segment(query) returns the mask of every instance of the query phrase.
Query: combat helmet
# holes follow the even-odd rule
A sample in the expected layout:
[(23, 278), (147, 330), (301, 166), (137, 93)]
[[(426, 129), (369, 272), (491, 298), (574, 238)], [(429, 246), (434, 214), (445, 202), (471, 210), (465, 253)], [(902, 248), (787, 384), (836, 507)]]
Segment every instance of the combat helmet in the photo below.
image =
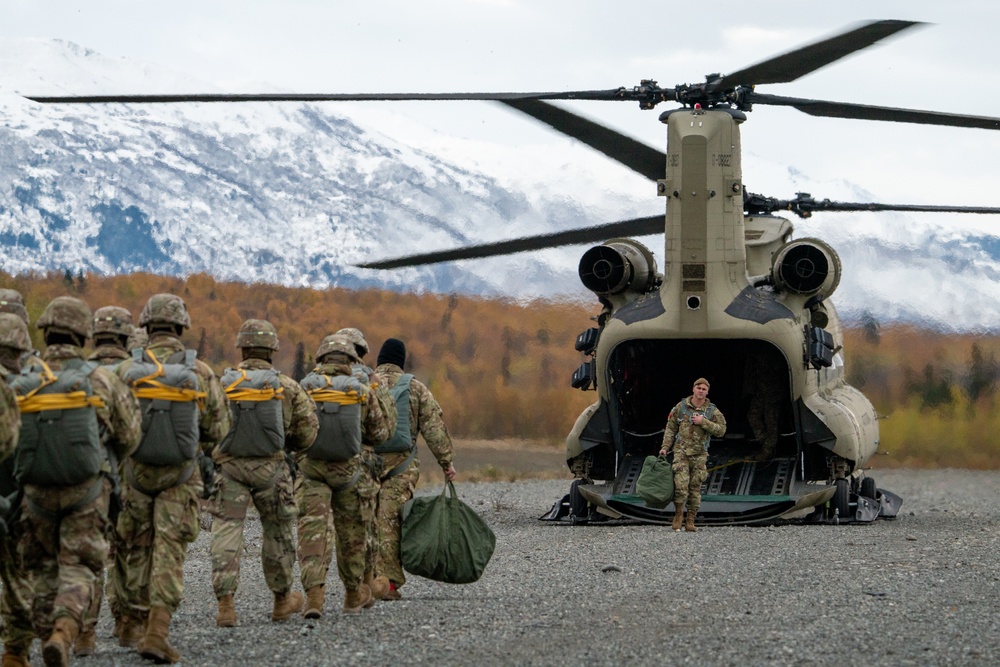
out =
[(184, 328), (190, 328), (190, 318), (184, 301), (178, 296), (167, 293), (152, 295), (145, 305), (140, 315), (139, 326), (146, 327), (151, 324), (169, 324), (178, 325)]
[(358, 328), (347, 327), (339, 330), (333, 335), (341, 335), (345, 337), (355, 345), (358, 357), (362, 358), (367, 355), (369, 351), (369, 347), (362, 332)]
[(315, 357), (317, 361), (321, 361), (326, 354), (337, 353), (341, 353), (347, 356), (353, 361), (360, 361), (354, 344), (348, 337), (341, 334), (333, 334), (324, 338), (317, 350)]
[(87, 339), (91, 337), (92, 331), (92, 314), (88, 305), (81, 300), (74, 297), (62, 296), (52, 300), (46, 307), (36, 324), (39, 329), (49, 332), (72, 334)]
[(267, 348), (275, 351), (279, 349), (279, 345), (277, 333), (275, 327), (269, 322), (265, 320), (251, 319), (243, 323), (236, 338), (236, 348)]
[(29, 322), (28, 314), (21, 295), (18, 291), (11, 289), (4, 288), (0, 290), (0, 313), (10, 313), (16, 315), (22, 319), (27, 326)]
[(5, 312), (0, 313), (0, 347), (7, 347), (22, 352), (26, 352), (32, 349), (30, 338), (27, 327), (23, 319), (13, 313)]
[(134, 330), (132, 317), (131, 313), (127, 309), (115, 306), (105, 306), (94, 311), (93, 326), (93, 331), (95, 336), (102, 334), (109, 334), (121, 336), (131, 336)]

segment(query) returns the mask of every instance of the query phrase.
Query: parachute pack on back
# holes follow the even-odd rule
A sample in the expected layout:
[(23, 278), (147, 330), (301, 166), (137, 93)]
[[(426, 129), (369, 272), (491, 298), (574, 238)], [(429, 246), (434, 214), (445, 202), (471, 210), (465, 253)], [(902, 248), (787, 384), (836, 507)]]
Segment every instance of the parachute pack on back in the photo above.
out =
[(99, 396), (94, 395), (90, 377), (99, 364), (76, 359), (65, 360), (63, 369), (54, 372), (39, 358), (37, 362), (20, 374), (8, 376), (8, 383), (17, 395), (22, 424), (16, 453), (15, 474), (18, 483), (45, 486), (69, 486), (81, 483), (97, 475), (107, 457), (101, 441), (96, 409), (105, 405)]
[(388, 390), (395, 403), (397, 411), (397, 420), (394, 434), (385, 442), (375, 447), (376, 454), (408, 452), (415, 448), (416, 443), (411, 433), (409, 400), (410, 392), (410, 383), (414, 376), (405, 372), (400, 377), (395, 385)]
[(361, 418), (361, 405), (367, 401), (369, 388), (354, 376), (331, 376), (320, 374), (313, 371), (299, 382), (316, 403), (319, 423), (319, 430), (315, 441), (307, 452), (308, 457), (315, 460), (332, 462), (345, 461), (360, 453), (362, 437)]
[(196, 354), (194, 350), (185, 350), (174, 354), (163, 364), (146, 350), (136, 348), (133, 352), (133, 363), (126, 373), (126, 380), (139, 400), (142, 413), (142, 440), (132, 458), (141, 463), (153, 466), (177, 466), (196, 459), (199, 450), (199, 402), (205, 399), (206, 393), (198, 390), (198, 377), (194, 370)]
[(235, 457), (269, 457), (284, 450), (285, 437), (281, 399), (283, 394), (278, 372), (273, 369), (230, 369), (223, 373), (221, 381), (229, 398), (233, 423), (232, 427), (220, 444), (220, 451)]

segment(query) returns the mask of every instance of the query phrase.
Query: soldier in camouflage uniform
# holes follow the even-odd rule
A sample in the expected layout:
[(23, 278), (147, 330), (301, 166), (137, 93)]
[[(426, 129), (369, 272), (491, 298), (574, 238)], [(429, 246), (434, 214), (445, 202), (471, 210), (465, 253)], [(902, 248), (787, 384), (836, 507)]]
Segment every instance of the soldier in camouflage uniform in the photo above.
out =
[[(331, 537), (328, 526), (331, 516), (334, 523), (338, 572), (346, 591), (343, 609), (344, 613), (356, 613), (375, 602), (371, 586), (364, 581), (371, 576), (374, 566), (374, 517), (375, 481), (364, 460), (372, 460), (375, 456), (365, 450), (385, 441), (389, 436), (391, 426), (369, 387), (355, 378), (352, 365), (359, 361), (355, 347), (347, 337), (333, 335), (325, 339), (315, 354), (319, 365), (301, 382), (317, 403), (320, 427), (316, 442), (309, 451), (297, 457), (300, 475), (296, 482), (296, 495), (299, 512), (298, 534), (301, 577), (307, 597), (304, 614), (308, 618), (321, 618), (325, 596), (325, 585), (330, 563), (330, 550), (327, 543)], [(342, 413), (360, 421), (356, 426), (343, 421), (343, 429), (355, 429), (350, 437), (323, 425)], [(380, 595), (388, 586), (388, 580), (372, 581)]]
[(295, 380), (273, 369), (271, 357), (279, 347), (276, 329), (268, 321), (252, 319), (242, 325), (236, 339), (236, 347), (242, 351), (243, 361), (234, 369), (227, 369), (221, 381), (230, 399), (234, 427), (212, 454), (219, 471), (219, 485), (214, 498), (211, 551), (213, 588), (218, 601), (217, 626), (232, 627), (237, 625), (234, 597), (239, 581), (244, 525), (251, 500), (259, 514), (263, 531), (262, 564), (267, 585), (274, 594), (272, 621), (283, 621), (302, 610), (304, 598), (300, 592), (291, 591), (296, 553), (294, 529), (295, 505), (291, 473), (285, 458), (286, 449), (293, 453), (306, 451), (316, 438), (318, 422), (313, 401)]
[(390, 589), (382, 598), (395, 601), (401, 598), (400, 588), (406, 581), (400, 560), (401, 508), (412, 496), (419, 477), (419, 460), (416, 454), (417, 437), (421, 434), (449, 481), (454, 479), (456, 472), (452, 462), (453, 455), (452, 442), (443, 419), (443, 411), (427, 387), (411, 376), (405, 375), (403, 370), (406, 354), (405, 344), (399, 339), (391, 338), (386, 340), (379, 352), (376, 372), (399, 398), (397, 429), (392, 439), (375, 449), (383, 458), (377, 509), (376, 528), (378, 547), (377, 573), (390, 579)]
[(783, 392), (787, 393), (787, 377), (782, 368), (775, 364), (767, 362), (763, 355), (752, 354), (748, 357), (744, 373), (744, 394), (748, 399), (749, 404), (747, 419), (755, 438), (760, 444), (760, 448), (753, 459), (765, 463), (774, 457), (778, 437), (781, 403)]
[[(709, 383), (705, 378), (698, 378), (693, 385), (693, 395), (683, 400), (670, 410), (659, 455), (666, 456), (672, 449), (674, 453), (673, 468), (675, 493), (674, 497), (675, 511), (672, 526), (675, 531), (680, 531), (683, 522), (686, 531), (696, 532), (695, 517), (701, 503), (701, 487), (707, 478), (707, 451), (711, 437), (722, 437), (726, 430), (726, 421), (721, 411), (708, 399)], [(684, 521), (685, 504), (687, 508), (687, 517)]]
[[(0, 583), (3, 589), (0, 599), (0, 617), (3, 627), (0, 636), (4, 646), (3, 667), (27, 667), (30, 647), (34, 637), (31, 613), (31, 598), (29, 582), (16, 557), (17, 534), (15, 525), (11, 525), (5, 530), (0, 529)], [(17, 490), (14, 475), (14, 451), (20, 428), (20, 417), (15, 395), (4, 380), (0, 379), (0, 506)], [(20, 373), (22, 356), (32, 348), (26, 324), (20, 313), (1, 312), (0, 319), (0, 375)], [(11, 303), (3, 293), (9, 290), (0, 290), (0, 307)], [(27, 314), (18, 295), (18, 304), (26, 320)]]
[[(207, 454), (230, 430), (230, 416), (227, 399), (212, 369), (185, 349), (180, 337), (191, 324), (184, 300), (173, 294), (156, 294), (148, 300), (139, 318), (139, 326), (148, 330), (149, 346), (118, 366), (116, 372), (129, 382), (140, 400), (143, 413), (143, 439), (137, 452), (125, 465), (128, 486), (123, 510), (119, 518), (118, 531), (123, 545), (127, 545), (125, 589), (129, 596), (129, 617), (122, 629), (118, 642), (124, 646), (136, 646), (143, 656), (161, 663), (176, 663), (181, 657), (168, 641), (170, 620), (183, 598), (183, 567), (187, 546), (196, 539), (200, 529), (200, 498), (204, 487), (195, 452), (182, 451), (187, 458), (176, 464), (159, 465), (140, 462), (137, 457), (148, 461), (157, 459), (154, 443), (161, 443), (165, 437), (176, 444), (189, 438), (197, 440), (194, 447)], [(185, 425), (193, 425), (195, 433), (172, 431), (173, 415), (161, 420), (167, 405), (182, 402), (196, 406), (193, 417), (186, 417)], [(177, 368), (179, 377), (188, 377), (183, 386), (164, 388), (169, 375), (140, 376), (153, 365), (165, 374), (168, 366)], [(164, 390), (181, 398), (156, 398)]]
[[(93, 320), (93, 339), (95, 350), (87, 359), (113, 368), (129, 357), (126, 347), (127, 340), (134, 330), (131, 313), (126, 309), (115, 306), (106, 306), (95, 310)], [(107, 592), (111, 611), (115, 622), (114, 637), (120, 636), (121, 626), (128, 611), (124, 593), (121, 589), (124, 563), (120, 556), (119, 542), (113, 521), (109, 523), (110, 532), (107, 536), (109, 544)], [(81, 632), (74, 645), (74, 654), (78, 656), (92, 655), (96, 649), (96, 626), (105, 589), (104, 576), (97, 577), (95, 593)], [(116, 480), (120, 480), (120, 469), (116, 471)]]
[[(20, 375), (14, 388), (19, 392), (23, 424), (19, 447), (37, 446), (35, 457), (17, 457), (17, 477), (25, 484), (18, 553), (27, 571), (33, 597), (32, 613), (36, 634), (46, 638), (42, 652), (47, 666), (69, 664), (69, 651), (80, 630), (94, 591), (96, 578), (102, 575), (107, 554), (108, 512), (112, 486), (107, 474), (107, 456), (101, 444), (119, 458), (127, 457), (138, 445), (140, 434), (140, 417), (137, 405), (127, 388), (107, 368), (86, 366), (82, 347), (91, 335), (91, 311), (85, 303), (72, 297), (58, 297), (48, 305), (38, 322), (47, 346), (41, 358), (43, 373)], [(95, 464), (95, 473), (81, 482), (60, 485), (31, 480), (54, 473), (52, 457), (63, 456), (63, 449), (45, 454), (54, 430), (66, 428), (75, 439), (80, 435), (63, 416), (61, 425), (45, 427), (49, 417), (34, 419), (29, 434), (26, 415), (34, 412), (67, 415), (94, 410), (93, 445), (104, 465)], [(77, 368), (85, 374), (93, 394), (82, 407), (77, 404), (84, 392), (44, 393), (45, 384)], [(54, 409), (38, 399), (62, 399), (66, 404)], [(44, 384), (36, 390), (30, 383), (37, 374)], [(79, 477), (79, 470), (71, 466), (68, 473)], [(74, 439), (74, 450), (83, 446)]]

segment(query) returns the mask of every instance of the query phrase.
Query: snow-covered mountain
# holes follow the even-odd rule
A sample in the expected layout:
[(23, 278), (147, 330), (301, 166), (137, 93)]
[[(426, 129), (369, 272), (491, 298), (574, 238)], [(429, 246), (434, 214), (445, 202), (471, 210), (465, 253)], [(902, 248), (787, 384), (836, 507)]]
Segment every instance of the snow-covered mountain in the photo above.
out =
[[(553, 165), (549, 178), (531, 178), (537, 169), (506, 177), (485, 174), (482, 149), (466, 160), (454, 149), (442, 158), (429, 143), (395, 141), (354, 113), (350, 119), (333, 105), (38, 105), (20, 94), (131, 92), (213, 92), (210, 87), (172, 73), (98, 54), (61, 41), (0, 40), (0, 268), (9, 272), (62, 269), (115, 273), (143, 270), (181, 275), (207, 271), (219, 279), (315, 286), (380, 287), (402, 290), (590, 298), (575, 277), (581, 248), (557, 249), (499, 259), (387, 271), (360, 270), (353, 265), (362, 261), (597, 224), (662, 211), (663, 202), (639, 176), (629, 192), (619, 189), (622, 168), (600, 158)], [(883, 321), (905, 320), (954, 329), (993, 329), (1000, 320), (1000, 239), (993, 235), (900, 215), (842, 215), (795, 222), (799, 236), (819, 236), (839, 250), (846, 271), (835, 301), (849, 318), (867, 309)], [(869, 200), (877, 198), (849, 182), (816, 183), (789, 166), (768, 164), (748, 153), (743, 160), (748, 189), (784, 197), (802, 189), (832, 199)], [(659, 238), (643, 239), (662, 258)], [(525, 162), (544, 159), (524, 151)]]

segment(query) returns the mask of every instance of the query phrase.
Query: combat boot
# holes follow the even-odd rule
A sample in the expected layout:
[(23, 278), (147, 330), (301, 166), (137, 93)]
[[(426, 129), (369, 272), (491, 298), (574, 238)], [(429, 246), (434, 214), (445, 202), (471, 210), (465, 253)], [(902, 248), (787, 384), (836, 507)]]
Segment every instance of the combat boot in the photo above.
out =
[(43, 659), (46, 667), (69, 667), (69, 652), (79, 633), (79, 627), (76, 621), (66, 616), (60, 616), (55, 620), (53, 632), (43, 647)]
[(372, 595), (371, 590), (366, 584), (362, 583), (355, 589), (346, 591), (343, 610), (344, 613), (353, 614), (360, 613), (363, 608), (369, 608), (375, 603), (375, 599)]
[(689, 510), (686, 515), (685, 530), (689, 532), (697, 532), (697, 527), (695, 526), (695, 522), (696, 510)]
[(368, 578), (367, 577), (364, 583), (368, 586), (374, 599), (377, 600), (383, 600), (388, 599), (388, 594), (391, 589), (391, 584), (388, 578), (384, 576), (378, 576), (380, 577)]
[(2, 656), (2, 662), (0, 662), (0, 667), (31, 667), (29, 660), (27, 655), (14, 654), (5, 650)]
[(166, 607), (151, 607), (145, 634), (137, 646), (137, 650), (144, 658), (151, 659), (158, 664), (174, 664), (180, 660), (180, 654), (170, 645), (168, 638), (171, 613)]
[(148, 616), (145, 612), (132, 611), (128, 616), (123, 617), (123, 624), (121, 632), (119, 636), (119, 646), (127, 648), (135, 648), (144, 635)]
[(275, 622), (287, 620), (293, 615), (302, 611), (304, 599), (302, 593), (296, 591), (291, 592), (279, 593), (274, 593), (274, 603), (271, 618)]
[(120, 638), (126, 621), (127, 616), (115, 616), (114, 621), (114, 625), (112, 633), (112, 637), (116, 639)]
[(237, 617), (235, 609), (234, 596), (230, 594), (224, 595), (218, 598), (218, 612), (216, 622), (218, 627), (236, 627), (238, 623)]
[(672, 525), (672, 529), (679, 532), (681, 530), (684, 516), (684, 510), (682, 506), (678, 506), (675, 510), (675, 514), (673, 518)]
[(96, 650), (96, 628), (92, 627), (82, 631), (77, 638), (74, 644), (73, 651), (74, 656), (80, 657), (93, 655)]
[(402, 597), (399, 587), (396, 583), (390, 581), (389, 589), (386, 594), (382, 598), (383, 600), (394, 601), (400, 600)]
[(311, 588), (306, 591), (306, 600), (305, 609), (303, 614), (306, 619), (317, 619), (322, 617), (325, 598), (325, 589), (324, 585), (319, 585)]

